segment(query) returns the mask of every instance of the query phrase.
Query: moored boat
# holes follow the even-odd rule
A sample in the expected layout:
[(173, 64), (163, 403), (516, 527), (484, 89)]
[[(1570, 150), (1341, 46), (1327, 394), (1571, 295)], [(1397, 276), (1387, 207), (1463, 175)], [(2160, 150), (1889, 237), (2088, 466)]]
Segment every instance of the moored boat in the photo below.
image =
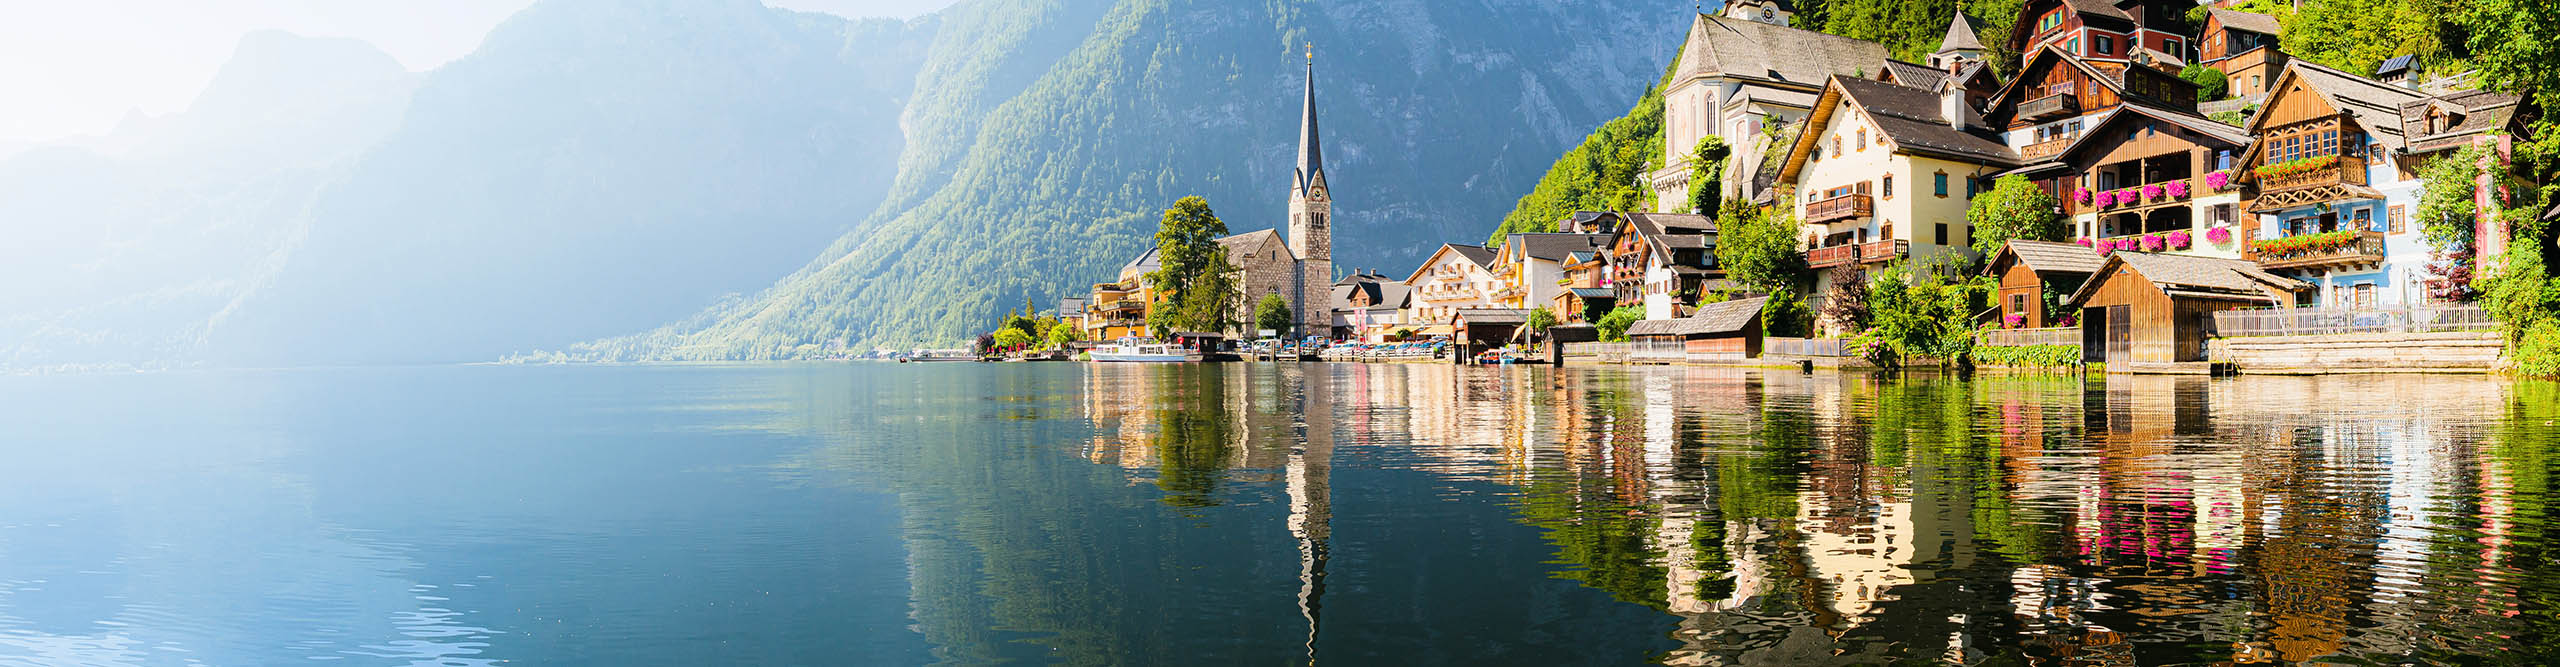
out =
[(900, 362), (938, 362), (961, 361), (978, 361), (979, 357), (963, 349), (917, 349), (908, 355), (899, 358)]
[(1124, 338), (1114, 344), (1095, 347), (1087, 353), (1094, 362), (1140, 362), (1163, 363), (1196, 362), (1203, 360), (1203, 353), (1175, 345), (1132, 338)]

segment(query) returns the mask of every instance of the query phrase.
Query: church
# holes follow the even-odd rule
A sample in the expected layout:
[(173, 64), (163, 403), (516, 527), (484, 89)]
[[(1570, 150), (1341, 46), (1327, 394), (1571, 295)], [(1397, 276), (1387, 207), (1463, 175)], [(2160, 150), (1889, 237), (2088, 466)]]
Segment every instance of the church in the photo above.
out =
[[(1285, 237), (1276, 230), (1258, 230), (1217, 239), (1239, 271), (1240, 301), (1233, 310), (1240, 325), (1228, 335), (1246, 339), (1257, 335), (1252, 321), (1253, 309), (1266, 295), (1279, 295), (1293, 305), (1297, 323), (1293, 335), (1329, 335), (1336, 319), (1331, 258), (1331, 198), (1323, 166), (1311, 50), (1307, 65), (1297, 160), (1291, 177)], [(1159, 267), (1156, 248), (1150, 247), (1122, 268), (1115, 282), (1095, 284), (1093, 297), (1087, 301), (1085, 328), (1090, 339), (1110, 340), (1125, 336), (1166, 338), (1175, 332), (1147, 332), (1143, 312), (1159, 300), (1143, 277)]]

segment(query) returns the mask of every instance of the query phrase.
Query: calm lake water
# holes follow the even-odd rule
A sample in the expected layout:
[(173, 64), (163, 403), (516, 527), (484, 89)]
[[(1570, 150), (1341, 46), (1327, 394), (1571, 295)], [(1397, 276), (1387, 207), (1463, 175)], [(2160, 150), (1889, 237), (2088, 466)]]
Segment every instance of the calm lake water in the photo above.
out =
[(1897, 661), (2091, 665), (2307, 661), (2549, 663), (2560, 653), (2560, 583), (2552, 502), (2560, 397), (2551, 386), (2481, 378), (1891, 378), (1685, 368), (1459, 368), (1437, 365), (1244, 364), (1159, 366), (1054, 363), (627, 367), (468, 367), (0, 378), (0, 665), (322, 664), (1437, 664), (1877, 664)]

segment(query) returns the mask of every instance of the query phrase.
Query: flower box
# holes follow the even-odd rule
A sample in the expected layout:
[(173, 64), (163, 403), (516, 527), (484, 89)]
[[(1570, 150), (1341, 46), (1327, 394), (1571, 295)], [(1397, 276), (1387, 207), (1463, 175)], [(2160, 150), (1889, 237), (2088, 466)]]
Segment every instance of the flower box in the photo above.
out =
[(2164, 192), (2161, 186), (2154, 184), (2141, 186), (2144, 199), (2148, 201), (2158, 201), (2162, 199)]
[(2208, 241), (2218, 245), (2229, 243), (2232, 239), (2232, 235), (2228, 227), (2215, 227), (2210, 229), (2206, 233), (2206, 237)]
[(2189, 248), (2192, 243), (2192, 237), (2188, 232), (2182, 230), (2170, 232), (2163, 236), (2166, 248), (2174, 250)]

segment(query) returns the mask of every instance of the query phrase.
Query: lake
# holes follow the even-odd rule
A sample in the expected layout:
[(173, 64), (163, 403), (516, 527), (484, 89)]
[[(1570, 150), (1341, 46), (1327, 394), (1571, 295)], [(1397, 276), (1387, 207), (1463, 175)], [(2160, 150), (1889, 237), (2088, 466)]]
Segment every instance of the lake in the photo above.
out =
[(1418, 664), (1873, 664), (1903, 661), (2075, 665), (2305, 661), (2550, 663), (2560, 651), (2560, 580), (2551, 503), (2560, 394), (2552, 385), (2470, 377), (1892, 377), (1697, 368), (1468, 368), (1416, 364), (854, 364), (745, 366), (487, 366), (0, 377), (0, 665), (260, 664)]

